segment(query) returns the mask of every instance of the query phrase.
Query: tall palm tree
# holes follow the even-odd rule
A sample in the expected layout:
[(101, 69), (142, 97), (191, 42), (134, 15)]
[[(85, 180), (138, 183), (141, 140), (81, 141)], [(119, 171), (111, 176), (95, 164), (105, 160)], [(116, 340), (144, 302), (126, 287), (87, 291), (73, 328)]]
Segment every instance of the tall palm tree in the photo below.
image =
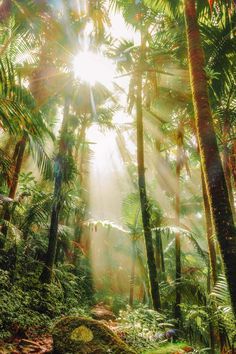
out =
[(234, 224), (225, 177), (220, 157), (213, 124), (211, 109), (209, 103), (206, 74), (204, 70), (205, 63), (204, 58), (204, 53), (202, 48), (199, 28), (197, 20), (196, 7), (195, 0), (184, 0), (184, 7), (188, 48), (188, 56), (195, 117), (200, 154), (202, 167), (211, 209), (215, 229), (225, 267), (225, 271), (232, 303), (233, 310), (236, 317), (236, 284), (235, 280), (236, 272), (236, 230)]
[(58, 233), (59, 217), (62, 206), (62, 190), (63, 182), (65, 179), (66, 169), (69, 167), (66, 164), (68, 156), (68, 139), (67, 135), (69, 120), (69, 112), (70, 106), (68, 97), (65, 98), (63, 117), (59, 142), (58, 152), (55, 159), (54, 170), (54, 182), (53, 203), (51, 213), (51, 217), (49, 233), (49, 238), (48, 247), (46, 255), (45, 262), (40, 278), (43, 283), (50, 283), (52, 278), (53, 267), (55, 262), (55, 258), (57, 249)]
[[(128, 62), (120, 66), (123, 70), (128, 68), (132, 70), (132, 75), (130, 81), (129, 104), (130, 112), (135, 105), (136, 113), (136, 128), (137, 150), (138, 183), (142, 218), (146, 251), (151, 295), (153, 306), (155, 310), (160, 310), (161, 306), (158, 278), (153, 245), (151, 225), (151, 219), (150, 204), (148, 200), (146, 188), (145, 169), (144, 144), (143, 113), (143, 75), (146, 70), (145, 62), (146, 58), (146, 45), (148, 28), (150, 23), (150, 19), (146, 7), (142, 5), (140, 1), (136, 2), (135, 4), (126, 2), (122, 0), (115, 0), (110, 3), (121, 10), (127, 22), (130, 23), (139, 31), (141, 40), (140, 46), (134, 57), (136, 60), (132, 58), (132, 47), (130, 53)], [(129, 47), (130, 43), (124, 43), (123, 44)], [(142, 21), (138, 22), (140, 18)]]
[[(154, 309), (159, 311), (161, 308), (161, 303), (159, 289), (158, 279), (153, 246), (151, 226), (150, 219), (150, 207), (147, 196), (146, 187), (145, 175), (144, 152), (143, 123), (142, 90), (142, 74), (137, 72), (136, 79), (136, 118), (137, 140), (137, 152), (138, 174), (138, 180), (140, 199), (141, 208), (143, 225), (145, 242), (146, 248), (148, 269), (149, 273), (151, 295)], [(140, 57), (140, 65), (138, 70), (140, 70), (142, 66), (142, 54)]]
[[(176, 224), (179, 228), (180, 224), (180, 180), (181, 170), (183, 163), (184, 156), (183, 155), (183, 135), (184, 137), (183, 129), (183, 125), (180, 120), (177, 131), (177, 147), (176, 170), (176, 182), (175, 205), (175, 210)], [(175, 317), (179, 324), (181, 318), (181, 308), (180, 310), (181, 296), (180, 286), (181, 278), (181, 245), (180, 234), (178, 231), (175, 236), (175, 246), (176, 268), (176, 273), (175, 277), (176, 287), (175, 313)]]
[[(209, 198), (212, 217), (217, 238), (219, 243), (222, 256), (232, 304), (233, 311), (236, 317), (236, 284), (235, 280), (236, 272), (236, 230), (234, 224), (225, 177), (216, 140), (208, 94), (207, 77), (204, 69), (205, 65), (205, 59), (201, 41), (200, 30), (199, 28), (195, 0), (184, 0), (184, 12), (186, 27), (186, 31), (188, 50), (188, 59), (193, 103), (194, 107), (196, 128), (202, 167), (207, 190)], [(146, 3), (157, 9), (162, 2), (158, 1), (153, 2), (146, 0)], [(172, 9), (179, 5), (179, 1), (165, 3)]]

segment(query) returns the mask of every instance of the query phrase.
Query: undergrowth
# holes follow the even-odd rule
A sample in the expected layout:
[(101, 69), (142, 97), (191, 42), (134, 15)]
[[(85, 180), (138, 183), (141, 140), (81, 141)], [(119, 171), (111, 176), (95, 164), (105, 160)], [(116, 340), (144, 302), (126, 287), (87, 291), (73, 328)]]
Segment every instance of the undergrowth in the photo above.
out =
[(1, 315), (0, 322), (0, 339), (8, 339), (15, 336), (29, 336), (35, 333), (41, 333), (49, 330), (51, 325), (54, 320), (64, 315), (79, 315), (88, 316), (90, 306), (92, 302), (92, 296), (87, 297), (86, 280), (82, 274), (75, 274), (72, 266), (58, 266), (55, 272), (54, 281), (50, 284), (43, 284), (38, 280), (42, 266), (33, 260), (25, 262), (21, 258), (16, 264), (13, 278), (12, 271), (4, 270), (0, 269), (0, 282), (1, 286), (0, 293), (0, 311)]

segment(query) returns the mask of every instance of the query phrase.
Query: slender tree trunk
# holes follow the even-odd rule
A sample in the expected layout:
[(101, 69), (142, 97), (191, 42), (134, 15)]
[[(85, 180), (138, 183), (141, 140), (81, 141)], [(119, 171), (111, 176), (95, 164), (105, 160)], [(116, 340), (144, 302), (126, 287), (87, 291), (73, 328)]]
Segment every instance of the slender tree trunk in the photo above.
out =
[[(161, 280), (165, 279), (165, 265), (163, 247), (161, 231), (157, 230), (156, 229), (155, 236), (155, 247), (156, 245), (155, 251), (156, 249), (155, 255), (156, 263), (158, 274), (162, 275), (161, 276), (160, 278)], [(159, 157), (160, 157), (161, 143), (160, 139), (156, 139), (155, 144), (156, 150)], [(156, 226), (161, 226), (160, 224)], [(155, 77), (156, 79), (156, 75), (155, 73)]]
[[(55, 177), (54, 192), (54, 201), (52, 209), (49, 236), (49, 240), (48, 249), (47, 251), (45, 263), (42, 274), (41, 273), (40, 280), (44, 283), (50, 283), (51, 281), (53, 268), (55, 260), (56, 253), (57, 247), (58, 232), (59, 214), (61, 207), (60, 198), (60, 194), (62, 183), (62, 174), (61, 172)], [(58, 162), (59, 166), (60, 162)], [(57, 168), (61, 168), (61, 166)]]
[[(10, 186), (10, 188), (8, 196), (9, 198), (14, 199), (16, 194), (18, 183), (23, 161), (24, 155), (25, 150), (27, 142), (27, 136), (28, 135), (24, 134), (20, 141), (16, 144), (14, 153), (13, 154), (13, 159), (15, 162), (13, 177)], [(9, 222), (11, 218), (11, 212), (8, 205), (7, 205), (3, 216), (3, 220)], [(8, 226), (7, 225), (3, 225), (2, 230), (2, 232), (5, 238), (6, 238), (8, 230)], [(0, 248), (1, 246), (3, 247), (5, 245), (1, 245)]]
[(134, 297), (134, 292), (135, 274), (135, 270), (136, 254), (136, 250), (135, 243), (136, 241), (132, 239), (131, 241), (132, 243), (132, 258), (131, 262), (132, 262), (131, 266), (130, 283), (130, 287), (129, 304), (132, 308), (133, 307)]
[[(228, 145), (228, 141), (230, 137), (230, 120), (228, 115), (228, 111), (227, 111), (224, 118), (223, 131), (222, 137), (223, 139), (223, 159), (222, 157), (223, 163), (223, 168), (227, 186), (229, 197), (230, 202), (233, 215), (234, 221), (236, 221), (236, 217), (234, 201), (233, 188), (232, 181), (233, 173), (231, 173), (231, 167), (230, 150)], [(227, 108), (229, 105), (231, 94), (228, 100)]]
[(164, 280), (165, 278), (165, 266), (164, 253), (163, 249), (162, 236), (160, 232), (160, 251), (161, 265), (161, 269)]
[(155, 256), (157, 271), (159, 275), (160, 273), (160, 280), (163, 280), (165, 272), (165, 265), (163, 249), (162, 239), (161, 232), (158, 230), (156, 230), (155, 235)]
[(206, 184), (215, 231), (219, 243), (222, 256), (234, 314), (236, 318), (236, 230), (234, 225), (232, 212), (230, 204), (228, 192), (214, 130), (212, 116), (208, 98), (207, 81), (206, 74), (204, 70), (205, 64), (204, 53), (201, 44), (200, 33), (196, 15), (195, 0), (184, 0), (184, 4), (188, 47), (188, 57), (189, 61), (191, 85), (195, 115), (195, 119), (202, 167)]
[(158, 274), (160, 274), (162, 270), (161, 269), (161, 262), (160, 245), (160, 238), (161, 236), (160, 231), (156, 230), (155, 233), (155, 256), (157, 271)]
[[(209, 328), (210, 346), (211, 354), (215, 354), (215, 346), (216, 342), (215, 329), (213, 323), (213, 322), (210, 318), (209, 323)], [(208, 266), (207, 283), (207, 289), (209, 295), (211, 291), (211, 276), (210, 263)], [(211, 308), (210, 310), (210, 316), (212, 316), (213, 315), (212, 310)]]
[(235, 208), (234, 203), (234, 198), (232, 185), (231, 178), (230, 162), (230, 158), (227, 145), (226, 147), (225, 145), (223, 148), (223, 166), (226, 182), (227, 187), (229, 196), (230, 203), (233, 215), (234, 220), (236, 220)]
[[(209, 259), (209, 268), (207, 282), (207, 286), (208, 294), (210, 294), (212, 287), (216, 284), (217, 278), (216, 252), (213, 237), (213, 228), (211, 218), (210, 207), (206, 190), (206, 187), (202, 170), (201, 168), (201, 178), (203, 198), (205, 214), (206, 226), (207, 241), (208, 245)], [(210, 320), (209, 323), (210, 345), (211, 349), (211, 353), (213, 354), (215, 353), (216, 339), (216, 329), (214, 328), (214, 324), (212, 320)], [(210, 309), (210, 317), (212, 316), (213, 318), (213, 311), (211, 307)]]
[(213, 237), (213, 227), (212, 223), (211, 218), (210, 206), (207, 193), (206, 188), (205, 182), (202, 170), (201, 171), (201, 178), (202, 186), (203, 198), (205, 214), (206, 226), (207, 241), (208, 245), (210, 269), (211, 278), (213, 286), (215, 286), (217, 279), (217, 269), (216, 256), (216, 252)]
[(137, 77), (137, 84), (136, 107), (136, 112), (137, 134), (137, 152), (138, 174), (138, 180), (142, 218), (146, 250), (149, 276), (151, 293), (154, 310), (160, 310), (161, 306), (160, 296), (159, 291), (159, 286), (157, 276), (157, 271), (155, 261), (151, 227), (150, 224), (150, 213), (148, 200), (146, 190), (145, 174), (144, 157), (144, 150), (143, 127), (142, 100), (142, 76), (138, 72)]
[(67, 130), (68, 119), (69, 109), (69, 103), (67, 97), (65, 101), (63, 119), (61, 131), (61, 136), (59, 144), (59, 151), (57, 156), (55, 160), (55, 168), (54, 166), (55, 174), (54, 191), (53, 200), (53, 204), (51, 214), (51, 218), (49, 234), (49, 240), (44, 267), (40, 277), (41, 283), (50, 283), (52, 279), (53, 266), (54, 266), (57, 248), (58, 234), (59, 216), (61, 208), (61, 192), (63, 180), (64, 169), (64, 165), (63, 161), (66, 155), (67, 149), (65, 138), (65, 134)]
[(234, 187), (236, 190), (236, 140), (233, 144), (230, 155), (230, 161), (231, 171), (234, 183)]
[[(85, 157), (85, 155), (84, 146), (81, 151), (79, 151), (86, 138), (86, 128), (87, 130), (86, 116), (84, 119), (85, 121), (81, 127), (81, 128), (77, 137), (77, 141), (75, 153), (74, 157), (75, 161), (78, 165), (79, 176), (80, 192), (80, 196), (84, 201), (85, 197), (85, 196), (83, 192), (84, 183), (84, 174), (83, 165)], [(73, 252), (73, 264), (75, 265), (78, 263), (80, 252), (78, 249), (78, 246), (80, 243), (83, 231), (82, 224), (84, 220), (85, 214), (85, 209), (86, 207), (84, 202), (84, 207), (82, 211), (81, 212), (81, 207), (77, 209), (76, 208), (75, 217), (74, 236), (75, 246)]]
[[(183, 152), (183, 131), (181, 121), (177, 131), (177, 150), (176, 173), (176, 182), (175, 205), (175, 210), (176, 226), (179, 227), (180, 225), (180, 176), (182, 164), (183, 155), (182, 150)], [(180, 306), (181, 300), (181, 288), (180, 290), (181, 284), (181, 245), (180, 234), (178, 231), (175, 236), (175, 258), (176, 256), (175, 262), (176, 266), (175, 283), (176, 290), (175, 309), (175, 318), (180, 325), (181, 317), (181, 310)]]

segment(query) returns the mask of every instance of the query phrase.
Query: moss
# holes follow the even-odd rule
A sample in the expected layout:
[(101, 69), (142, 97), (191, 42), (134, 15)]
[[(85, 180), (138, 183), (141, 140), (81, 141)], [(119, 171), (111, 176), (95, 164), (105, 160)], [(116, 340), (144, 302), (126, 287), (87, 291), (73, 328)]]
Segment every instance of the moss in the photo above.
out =
[(186, 352), (185, 349), (185, 348), (189, 348), (186, 343), (181, 342), (179, 343), (172, 344), (170, 343), (162, 345), (158, 348), (154, 350), (148, 350), (143, 352), (142, 354), (173, 354)]
[(98, 354), (106, 353), (125, 354), (131, 354), (136, 352), (129, 347), (115, 334), (106, 326), (102, 323), (95, 320), (82, 317), (69, 316), (63, 318), (56, 323), (53, 329), (53, 345), (54, 353), (67, 354), (85, 354), (89, 353)]
[(78, 327), (72, 331), (70, 338), (70, 339), (75, 341), (90, 342), (93, 338), (93, 332), (88, 328), (84, 326), (80, 326)]

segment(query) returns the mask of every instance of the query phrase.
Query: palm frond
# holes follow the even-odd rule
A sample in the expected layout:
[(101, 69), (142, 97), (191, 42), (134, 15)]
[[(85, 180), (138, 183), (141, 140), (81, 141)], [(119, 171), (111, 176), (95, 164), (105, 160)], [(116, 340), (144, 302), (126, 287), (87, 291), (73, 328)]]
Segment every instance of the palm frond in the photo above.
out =
[(162, 233), (163, 234), (170, 234), (174, 235), (178, 233), (182, 236), (188, 238), (197, 252), (206, 264), (208, 264), (208, 253), (202, 249), (196, 238), (197, 236), (192, 232), (186, 229), (180, 227), (174, 226), (164, 226), (162, 227), (158, 227), (152, 228), (152, 231), (158, 231)]

